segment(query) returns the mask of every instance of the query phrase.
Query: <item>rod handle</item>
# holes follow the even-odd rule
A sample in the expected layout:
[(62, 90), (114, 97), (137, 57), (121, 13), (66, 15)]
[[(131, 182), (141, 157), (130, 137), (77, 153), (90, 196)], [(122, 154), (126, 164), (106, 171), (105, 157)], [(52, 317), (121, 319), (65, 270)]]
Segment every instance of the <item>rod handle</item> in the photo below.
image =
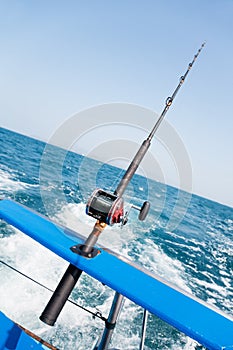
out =
[(82, 270), (79, 269), (71, 264), (70, 264), (67, 269), (57, 287), (40, 317), (40, 320), (48, 325), (53, 326), (55, 323), (66, 302), (70, 295), (74, 287), (82, 273)]

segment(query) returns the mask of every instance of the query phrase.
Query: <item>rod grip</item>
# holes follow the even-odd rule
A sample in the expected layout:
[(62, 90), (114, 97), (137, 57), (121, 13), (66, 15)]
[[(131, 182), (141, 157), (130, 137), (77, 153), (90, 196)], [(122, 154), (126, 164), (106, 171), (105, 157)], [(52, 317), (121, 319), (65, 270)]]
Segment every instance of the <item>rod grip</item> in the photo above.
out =
[(61, 311), (73, 289), (78, 280), (82, 273), (82, 270), (79, 269), (71, 264), (70, 264), (67, 269), (57, 287), (40, 317), (40, 320), (49, 325), (52, 326), (54, 325)]

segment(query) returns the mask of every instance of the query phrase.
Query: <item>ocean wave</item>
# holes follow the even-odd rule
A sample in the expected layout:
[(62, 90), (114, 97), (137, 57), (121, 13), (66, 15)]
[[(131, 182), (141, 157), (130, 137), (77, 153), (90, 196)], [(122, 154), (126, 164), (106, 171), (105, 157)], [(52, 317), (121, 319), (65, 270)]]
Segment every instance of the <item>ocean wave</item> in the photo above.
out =
[(5, 195), (3, 194), (7, 194), (18, 191), (19, 190), (24, 190), (28, 188), (33, 188), (38, 187), (38, 184), (34, 184), (28, 183), (18, 179), (17, 174), (13, 174), (13, 172), (5, 171), (7, 170), (0, 169), (0, 195), (3, 196)]

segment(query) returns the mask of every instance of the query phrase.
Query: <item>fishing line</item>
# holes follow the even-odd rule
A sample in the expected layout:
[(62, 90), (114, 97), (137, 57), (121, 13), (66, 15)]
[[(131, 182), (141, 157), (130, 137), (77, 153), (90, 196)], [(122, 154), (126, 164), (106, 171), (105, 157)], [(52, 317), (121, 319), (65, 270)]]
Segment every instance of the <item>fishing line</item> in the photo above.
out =
[[(0, 259), (0, 263), (4, 265), (12, 270), (16, 272), (25, 278), (26, 278), (31, 281), (43, 288), (53, 293), (55, 291), (53, 290), (41, 283), (29, 276), (20, 271), (14, 267), (1, 260)], [(108, 320), (104, 317), (103, 317), (101, 312), (99, 311), (93, 312), (70, 299), (68, 299), (68, 303), (69, 302), (87, 312), (92, 315), (93, 318), (98, 318), (105, 322)]]

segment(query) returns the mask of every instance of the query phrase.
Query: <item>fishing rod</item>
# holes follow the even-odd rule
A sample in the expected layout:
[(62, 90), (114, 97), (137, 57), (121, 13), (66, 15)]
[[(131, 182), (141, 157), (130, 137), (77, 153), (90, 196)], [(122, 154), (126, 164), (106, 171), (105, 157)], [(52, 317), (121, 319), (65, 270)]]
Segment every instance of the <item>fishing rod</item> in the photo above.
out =
[[(86, 258), (92, 259), (101, 252), (94, 247), (100, 235), (107, 225), (121, 224), (124, 225), (127, 221), (127, 214), (124, 213), (124, 202), (122, 196), (129, 183), (148, 150), (155, 134), (160, 125), (173, 102), (178, 92), (185, 80), (188, 74), (199, 55), (205, 44), (203, 43), (189, 65), (184, 75), (180, 78), (179, 83), (171, 96), (166, 99), (165, 106), (163, 110), (147, 138), (142, 143), (140, 147), (113, 194), (102, 189), (96, 189), (92, 194), (86, 206), (86, 214), (96, 219), (96, 222), (91, 233), (83, 244), (76, 245), (70, 248), (74, 253)], [(40, 317), (40, 319), (47, 324), (53, 326), (63, 307), (83, 271), (71, 264), (70, 264), (67, 269), (56, 289)], [(141, 208), (133, 205), (132, 207), (139, 211), (139, 220), (144, 221), (147, 215), (150, 207), (150, 202), (145, 201)]]

